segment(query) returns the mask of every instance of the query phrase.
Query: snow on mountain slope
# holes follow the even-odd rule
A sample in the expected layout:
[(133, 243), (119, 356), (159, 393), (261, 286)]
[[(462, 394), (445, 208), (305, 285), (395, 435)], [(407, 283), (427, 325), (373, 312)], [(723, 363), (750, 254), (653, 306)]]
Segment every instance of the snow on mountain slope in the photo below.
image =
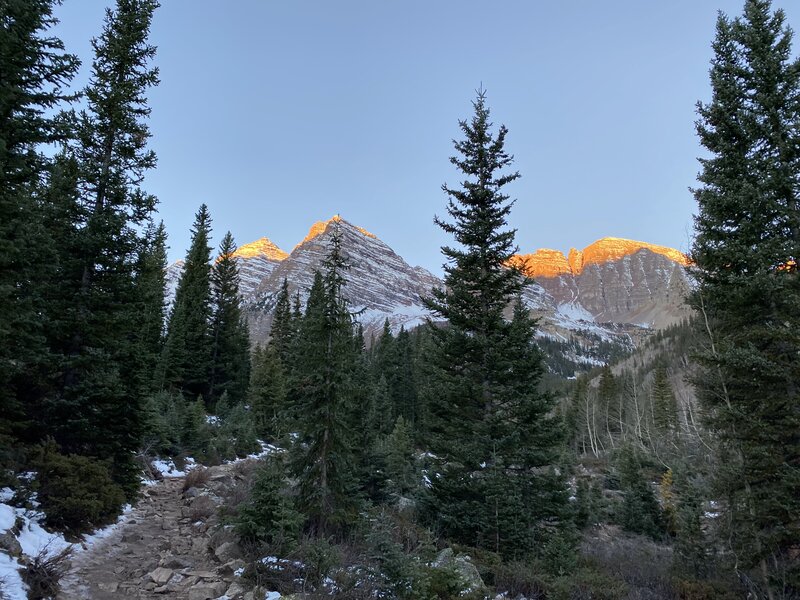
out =
[[(689, 288), (685, 256), (674, 249), (618, 238), (604, 238), (581, 250), (571, 249), (568, 257), (559, 251), (544, 249), (512, 259), (536, 281), (524, 291), (523, 300), (539, 320), (539, 335), (563, 342), (576, 339), (586, 344), (615, 343), (628, 347), (649, 336), (651, 332), (679, 321), (689, 315), (690, 309), (682, 302)], [(422, 324), (429, 315), (421, 299), (430, 295), (432, 288), (445, 285), (440, 279), (421, 267), (412, 267), (375, 235), (337, 216), (314, 224), (305, 238), (288, 255), (265, 237), (243, 246), (237, 251), (241, 277), (241, 293), (254, 344), (268, 339), (275, 299), (285, 277), (292, 295), (298, 291), (303, 302), (312, 284), (315, 270), (321, 269), (335, 228), (339, 228), (344, 251), (351, 265), (344, 292), (359, 322), (364, 326), (367, 338), (382, 327), (384, 320), (388, 318), (393, 331)], [(182, 266), (181, 260), (168, 268), (168, 294), (171, 300)]]
[(424, 269), (410, 266), (386, 244), (374, 235), (338, 217), (315, 223), (306, 237), (262, 282), (251, 299), (246, 303), (251, 327), (251, 336), (256, 342), (267, 337), (277, 294), (285, 277), (292, 295), (297, 291), (304, 301), (312, 284), (315, 271), (322, 268), (322, 262), (328, 252), (334, 229), (339, 228), (343, 249), (351, 268), (345, 275), (347, 282), (344, 293), (354, 312), (360, 312), (358, 319), (368, 333), (379, 329), (387, 317), (394, 330), (399, 330), (400, 326), (412, 327), (423, 322), (427, 313), (420, 298), (429, 295), (432, 288), (441, 285), (440, 280)]

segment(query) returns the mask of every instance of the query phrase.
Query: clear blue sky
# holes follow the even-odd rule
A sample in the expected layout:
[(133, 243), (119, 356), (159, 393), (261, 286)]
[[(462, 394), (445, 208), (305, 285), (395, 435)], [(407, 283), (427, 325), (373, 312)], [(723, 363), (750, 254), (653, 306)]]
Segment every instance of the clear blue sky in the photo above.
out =
[[(161, 84), (150, 93), (152, 145), (159, 157), (159, 168), (148, 176), (146, 189), (160, 197), (160, 212), (170, 235), (170, 259), (181, 258), (189, 244), (188, 231), (199, 204), (210, 205), (216, 242), (228, 228), (240, 244), (266, 235), (287, 251), (303, 238), (312, 223), (336, 214), (377, 234), (410, 262), (440, 272), (439, 247), (450, 240), (432, 224), (433, 215), (445, 213), (442, 183), (456, 184), (459, 176), (449, 162), (458, 119), (470, 116), (474, 90), (483, 83), (494, 121), (510, 128), (507, 144), (523, 177), (509, 191), (518, 200), (511, 217), (520, 249), (582, 247), (603, 236), (625, 237), (687, 249), (694, 203), (688, 188), (694, 184), (700, 150), (694, 133), (695, 101), (709, 99), (708, 70), (717, 9), (734, 16), (741, 12), (743, 0), (670, 0), (664, 3), (635, 0), (508, 1), (360, 1), (164, 0), (154, 19), (151, 41), (157, 45)], [(92, 0), (65, 0), (57, 33), (84, 61), (80, 83), (86, 82), (91, 62), (90, 38), (100, 32), (105, 3)], [(798, 29), (800, 8), (785, 0), (772, 3), (787, 10), (788, 23)]]

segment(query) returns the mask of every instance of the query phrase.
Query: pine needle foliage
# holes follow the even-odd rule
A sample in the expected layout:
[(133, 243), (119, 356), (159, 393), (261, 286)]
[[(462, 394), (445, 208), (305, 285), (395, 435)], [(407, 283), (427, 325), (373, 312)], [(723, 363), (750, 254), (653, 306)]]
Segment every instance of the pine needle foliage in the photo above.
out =
[[(507, 228), (507, 219), (513, 203), (503, 189), (520, 175), (509, 171), (513, 158), (504, 149), (507, 130), (503, 125), (493, 134), (484, 91), (480, 91), (475, 101), (472, 120), (459, 122), (464, 139), (454, 142), (457, 155), (450, 159), (464, 177), (459, 188), (442, 187), (448, 197), (448, 221), (437, 217), (434, 222), (454, 237), (458, 246), (444, 246), (445, 289), (436, 289), (425, 304), (449, 323), (445, 327), (429, 326), (434, 344), (429, 358), (435, 371), (430, 420), (431, 447), (443, 464), (442, 472), (432, 479), (429, 510), (435, 526), (447, 537), (515, 557), (530, 553), (545, 521), (557, 522), (565, 501), (565, 486), (548, 468), (555, 460), (561, 427), (552, 416), (553, 399), (538, 390), (543, 371), (542, 357), (534, 342), (535, 324), (519, 298), (528, 280), (508, 262), (515, 253), (514, 230)], [(505, 316), (513, 305), (513, 318)]]
[(731, 524), (724, 539), (738, 558), (735, 569), (759, 582), (763, 594), (771, 599), (800, 590), (800, 564), (796, 557), (796, 544), (800, 536), (800, 436), (800, 387), (800, 314), (800, 275), (796, 264), (800, 256), (800, 209), (796, 195), (800, 186), (800, 61), (791, 55), (792, 33), (781, 10), (772, 11), (769, 0), (746, 0), (742, 16), (731, 19), (722, 13), (718, 18), (711, 71), (712, 100), (698, 105), (697, 134), (710, 156), (701, 160), (700, 187), (694, 191), (698, 206), (692, 255), (698, 287), (691, 302), (701, 315), (699, 323), (704, 341), (697, 354), (703, 368), (696, 384), (711, 427), (719, 437), (722, 468), (718, 471), (717, 494), (728, 499), (725, 522)]

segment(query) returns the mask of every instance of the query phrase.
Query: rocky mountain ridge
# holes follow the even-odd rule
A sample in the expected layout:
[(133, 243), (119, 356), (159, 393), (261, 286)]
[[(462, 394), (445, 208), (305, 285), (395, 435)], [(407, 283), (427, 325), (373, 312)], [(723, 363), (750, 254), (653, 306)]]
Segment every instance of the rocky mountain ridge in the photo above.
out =
[[(540, 335), (589, 347), (598, 340), (632, 346), (648, 336), (650, 332), (679, 321), (690, 314), (683, 300), (690, 286), (686, 273), (687, 257), (675, 249), (621, 238), (603, 238), (581, 250), (572, 249), (567, 257), (558, 250), (542, 249), (515, 257), (514, 262), (536, 281), (525, 290), (524, 300), (534, 314), (540, 318)], [(375, 235), (337, 216), (312, 225), (307, 236), (288, 254), (265, 237), (243, 246), (234, 253), (239, 263), (243, 303), (255, 343), (267, 340), (276, 297), (285, 277), (292, 294), (298, 293), (302, 302), (311, 286), (315, 269), (320, 269), (335, 229), (341, 234), (343, 247), (350, 263), (345, 294), (367, 335), (378, 330), (387, 318), (394, 330), (416, 326), (430, 316), (421, 299), (429, 295), (433, 288), (443, 286), (443, 281), (425, 269), (411, 266)], [(167, 275), (173, 286), (177, 281), (181, 265), (176, 264)]]

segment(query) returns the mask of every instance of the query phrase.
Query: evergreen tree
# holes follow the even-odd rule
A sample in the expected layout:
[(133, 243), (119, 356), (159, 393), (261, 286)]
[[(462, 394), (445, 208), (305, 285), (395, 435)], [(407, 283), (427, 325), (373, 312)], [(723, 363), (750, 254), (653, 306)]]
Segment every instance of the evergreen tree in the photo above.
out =
[(413, 365), (414, 355), (410, 333), (402, 326), (395, 340), (395, 356), (396, 366), (393, 379), (393, 401), (396, 414), (404, 417), (405, 421), (411, 426), (417, 423), (419, 410), (418, 401), (418, 395)]
[(317, 272), (306, 305), (306, 311), (301, 323), (292, 393), (300, 419), (297, 424), (300, 436), (292, 471), (299, 481), (298, 506), (308, 518), (308, 527), (313, 533), (328, 534), (339, 532), (352, 521), (357, 509), (354, 475), (354, 459), (351, 448), (353, 415), (353, 374), (355, 362), (352, 319), (342, 294), (347, 263), (342, 251), (340, 233), (334, 229), (330, 249), (324, 263), (324, 275)]
[(698, 391), (725, 458), (717, 477), (718, 493), (729, 499), (725, 521), (731, 525), (726, 535), (738, 559), (737, 569), (752, 569), (769, 599), (793, 593), (800, 589), (800, 563), (793, 557), (800, 534), (800, 458), (800, 387), (800, 361), (796, 360), (800, 349), (800, 280), (796, 263), (800, 256), (800, 214), (796, 195), (800, 182), (800, 62), (791, 56), (792, 31), (786, 26), (783, 11), (772, 12), (769, 0), (747, 0), (741, 17), (730, 19), (722, 13), (718, 19), (711, 70), (712, 100), (698, 106), (697, 132), (710, 157), (701, 159), (700, 186), (695, 192), (699, 210), (695, 220), (696, 237), (691, 252), (698, 287), (691, 300), (701, 315), (700, 323), (707, 346), (698, 353), (704, 371), (697, 380)]
[(270, 330), (270, 343), (275, 349), (281, 361), (284, 365), (288, 365), (291, 361), (291, 351), (295, 336), (295, 329), (296, 325), (293, 320), (287, 279), (285, 277), (278, 294), (272, 322)]
[(181, 390), (190, 398), (195, 398), (199, 395), (209, 399), (209, 384), (212, 354), (212, 339), (210, 333), (211, 309), (211, 248), (209, 244), (211, 220), (207, 207), (204, 203), (197, 212), (192, 229), (192, 237), (182, 273), (176, 289), (175, 298), (167, 329), (167, 337), (162, 357), (164, 376), (163, 382), (166, 387)]
[(262, 544), (268, 544), (271, 550), (279, 556), (293, 550), (299, 540), (302, 523), (302, 516), (296, 509), (292, 498), (287, 492), (286, 469), (279, 455), (269, 458), (264, 466), (259, 470), (249, 499), (239, 507), (235, 523), (236, 531), (244, 543), (256, 544), (260, 551)]
[(683, 471), (679, 471), (678, 475), (675, 480), (675, 487), (677, 494), (677, 506), (675, 512), (675, 564), (681, 570), (686, 571), (696, 576), (702, 576), (707, 574), (709, 569), (709, 556), (702, 523), (703, 513), (702, 499), (696, 484)]
[(625, 445), (620, 452), (617, 465), (620, 483), (624, 496), (619, 515), (619, 521), (623, 528), (629, 531), (646, 535), (656, 538), (663, 536), (663, 527), (661, 511), (658, 502), (652, 489), (643, 477), (641, 460), (637, 453), (631, 445)]
[(656, 368), (651, 391), (651, 398), (653, 413), (653, 419), (656, 432), (660, 434), (665, 434), (674, 431), (677, 427), (677, 406), (675, 396), (668, 378), (665, 366), (661, 365)]
[(211, 327), (212, 349), (210, 394), (212, 403), (224, 393), (229, 393), (231, 404), (237, 404), (244, 399), (250, 374), (249, 332), (240, 305), (238, 268), (234, 254), (236, 247), (232, 235), (228, 231), (220, 244), (220, 253), (213, 267), (211, 275), (212, 287), (212, 323)]
[(288, 426), (291, 421), (286, 401), (287, 389), (287, 379), (278, 352), (271, 343), (264, 349), (258, 348), (253, 355), (253, 362), (248, 397), (257, 434), (265, 438), (275, 439), (280, 437), (288, 432)]
[(42, 371), (49, 361), (45, 335), (50, 314), (43, 289), (48, 274), (49, 250), (54, 246), (43, 224), (38, 199), (38, 188), (47, 170), (48, 161), (40, 151), (41, 145), (63, 141), (70, 131), (61, 129), (50, 113), (72, 99), (63, 89), (72, 79), (79, 65), (78, 58), (64, 52), (63, 42), (47, 32), (57, 21), (52, 15), (55, 0), (32, 0), (27, 2), (5, 2), (0, 5), (0, 159), (0, 306), (3, 316), (0, 320), (0, 465), (4, 464), (6, 455), (32, 418), (31, 411), (45, 392), (38, 383), (43, 380)]
[(609, 440), (613, 448), (615, 436), (621, 437), (624, 431), (625, 412), (622, 400), (622, 396), (619, 391), (617, 382), (609, 366), (605, 365), (602, 370), (598, 387), (597, 396), (599, 406), (598, 408), (605, 426), (605, 432), (608, 434)]
[(149, 242), (146, 250), (140, 257), (137, 278), (138, 297), (142, 307), (140, 324), (136, 331), (140, 349), (137, 354), (139, 364), (136, 373), (140, 383), (140, 394), (145, 395), (156, 391), (157, 382), (154, 375), (164, 343), (166, 312), (165, 294), (166, 290), (167, 251), (166, 244), (167, 236), (163, 221), (156, 227), (151, 227), (147, 234)]
[(386, 440), (386, 469), (389, 482), (390, 491), (396, 494), (403, 495), (407, 494), (418, 487), (419, 474), (415, 466), (414, 448), (410, 428), (401, 415), (397, 420), (393, 429)]
[(429, 327), (435, 346), (430, 358), (439, 374), (432, 405), (432, 449), (445, 463), (442, 473), (432, 480), (431, 503), (436, 522), (444, 534), (464, 543), (483, 546), (516, 557), (532, 550), (538, 524), (563, 512), (555, 508), (566, 500), (564, 482), (545, 470), (554, 460), (559, 428), (552, 418), (553, 399), (537, 391), (543, 371), (540, 353), (533, 341), (535, 323), (518, 301), (511, 322), (504, 319), (504, 312), (526, 286), (526, 279), (509, 262), (515, 251), (513, 230), (503, 230), (512, 204), (502, 188), (519, 177), (518, 173), (501, 173), (513, 160), (504, 150), (507, 129), (503, 126), (493, 135), (484, 93), (479, 91), (472, 120), (459, 122), (465, 139), (454, 144), (458, 155), (450, 160), (466, 177), (459, 190), (443, 187), (449, 198), (447, 211), (454, 222), (435, 219), (444, 231), (453, 235), (459, 247), (444, 247), (445, 288), (435, 290), (425, 304), (448, 321), (448, 327)]
[(77, 125), (77, 141), (73, 149), (78, 169), (78, 221), (72, 223), (80, 272), (77, 277), (61, 283), (74, 294), (73, 319), (65, 332), (64, 370), (54, 404), (58, 428), (55, 439), (68, 451), (113, 458), (113, 476), (132, 496), (140, 485), (132, 453), (141, 438), (141, 391), (137, 374), (140, 345), (134, 332), (141, 324), (144, 308), (137, 283), (141, 256), (150, 249), (146, 232), (157, 200), (140, 188), (146, 172), (156, 166), (155, 154), (146, 147), (150, 135), (146, 120), (150, 112), (146, 102), (146, 91), (158, 83), (158, 71), (149, 65), (156, 51), (148, 42), (149, 28), (157, 3), (153, 0), (119, 0), (115, 10), (107, 10), (102, 34), (92, 42), (95, 53), (90, 82), (85, 92), (88, 107), (80, 113)]

